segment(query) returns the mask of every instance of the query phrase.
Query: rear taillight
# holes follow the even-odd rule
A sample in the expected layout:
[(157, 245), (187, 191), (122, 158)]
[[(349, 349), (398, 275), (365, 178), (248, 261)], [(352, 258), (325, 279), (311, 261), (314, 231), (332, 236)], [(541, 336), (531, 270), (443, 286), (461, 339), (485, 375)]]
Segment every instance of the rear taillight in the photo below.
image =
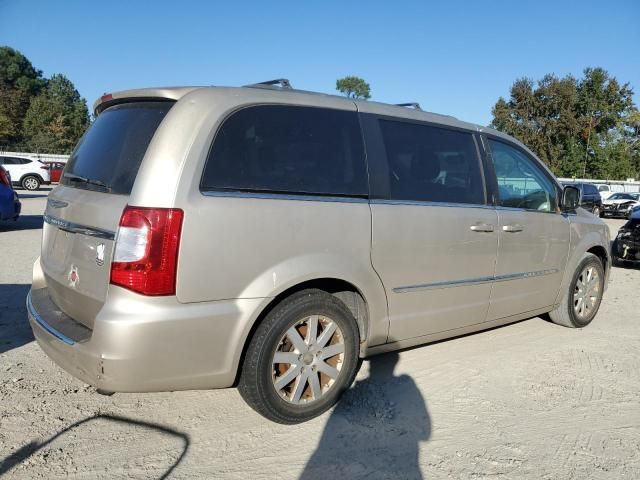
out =
[(121, 217), (111, 268), (111, 283), (144, 295), (174, 295), (176, 288), (176, 278), (178, 254), (183, 216), (183, 211), (179, 209), (149, 208), (127, 206)]
[(11, 183), (8, 176), (7, 172), (3, 171), (5, 170), (0, 170), (0, 184), (3, 184), (7, 186), (11, 187)]

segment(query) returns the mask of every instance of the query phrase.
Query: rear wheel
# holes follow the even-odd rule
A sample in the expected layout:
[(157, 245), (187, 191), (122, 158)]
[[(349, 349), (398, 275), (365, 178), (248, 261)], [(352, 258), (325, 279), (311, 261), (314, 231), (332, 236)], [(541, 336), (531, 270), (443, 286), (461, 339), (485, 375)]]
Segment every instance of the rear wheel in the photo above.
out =
[(595, 206), (594, 206), (592, 211), (593, 215), (600, 217), (601, 214), (600, 209), (597, 205)]
[(344, 390), (350, 386), (357, 372), (359, 337), (355, 319), (343, 302), (322, 290), (305, 290), (285, 299), (268, 314), (255, 332), (247, 350), (238, 387), (242, 396), (251, 407), (266, 418), (279, 423), (290, 424), (304, 422), (321, 414), (335, 404)]
[(587, 326), (596, 315), (601, 303), (604, 287), (604, 270), (601, 260), (593, 254), (586, 253), (580, 262), (562, 302), (557, 309), (548, 314), (554, 323), (572, 328), (581, 328)]
[(28, 175), (22, 179), (21, 184), (23, 188), (30, 191), (34, 191), (39, 189), (41, 184), (40, 180), (36, 177), (31, 175)]

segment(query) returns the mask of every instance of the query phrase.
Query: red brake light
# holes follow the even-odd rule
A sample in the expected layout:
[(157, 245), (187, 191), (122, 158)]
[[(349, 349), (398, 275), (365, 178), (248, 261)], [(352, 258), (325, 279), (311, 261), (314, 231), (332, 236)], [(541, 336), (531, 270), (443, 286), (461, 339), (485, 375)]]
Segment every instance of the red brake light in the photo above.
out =
[(0, 184), (3, 184), (9, 187), (11, 187), (11, 183), (9, 179), (7, 174), (4, 169), (0, 169)]
[(104, 102), (112, 100), (112, 94), (110, 94), (104, 93), (100, 98), (101, 102)]
[(127, 205), (121, 217), (111, 268), (111, 283), (144, 295), (157, 296), (175, 294), (178, 253), (184, 212), (180, 209), (133, 207)]

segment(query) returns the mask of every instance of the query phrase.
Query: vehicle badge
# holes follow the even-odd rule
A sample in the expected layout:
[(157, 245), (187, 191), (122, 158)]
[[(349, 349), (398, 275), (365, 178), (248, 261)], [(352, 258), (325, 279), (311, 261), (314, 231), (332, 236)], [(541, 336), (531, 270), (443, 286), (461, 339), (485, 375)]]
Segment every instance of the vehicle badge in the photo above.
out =
[(71, 269), (68, 276), (69, 282), (71, 287), (76, 288), (79, 281), (79, 276), (78, 271), (76, 266), (72, 265)]
[(102, 243), (97, 245), (96, 250), (96, 263), (99, 267), (104, 265), (104, 259), (105, 245), (106, 244)]

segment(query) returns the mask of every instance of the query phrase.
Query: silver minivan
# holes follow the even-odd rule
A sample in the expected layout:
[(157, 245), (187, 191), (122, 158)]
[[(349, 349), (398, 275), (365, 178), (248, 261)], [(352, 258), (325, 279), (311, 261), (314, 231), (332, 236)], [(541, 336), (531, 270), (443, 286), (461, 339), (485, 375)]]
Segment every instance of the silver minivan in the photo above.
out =
[(294, 90), (285, 83), (268, 82), (239, 88), (208, 87), (139, 89), (104, 95), (95, 104), (96, 119), (71, 156), (60, 183), (49, 195), (45, 213), (41, 256), (34, 264), (33, 285), (27, 299), (29, 319), (39, 346), (64, 370), (104, 392), (143, 392), (237, 387), (248, 404), (265, 417), (280, 423), (299, 423), (325, 412), (351, 384), (363, 357), (473, 332), (547, 313), (554, 322), (569, 327), (584, 327), (592, 321), (600, 305), (610, 268), (609, 231), (599, 218), (577, 207), (580, 194), (574, 187), (563, 188), (529, 149), (506, 134), (444, 116), (404, 107)]

